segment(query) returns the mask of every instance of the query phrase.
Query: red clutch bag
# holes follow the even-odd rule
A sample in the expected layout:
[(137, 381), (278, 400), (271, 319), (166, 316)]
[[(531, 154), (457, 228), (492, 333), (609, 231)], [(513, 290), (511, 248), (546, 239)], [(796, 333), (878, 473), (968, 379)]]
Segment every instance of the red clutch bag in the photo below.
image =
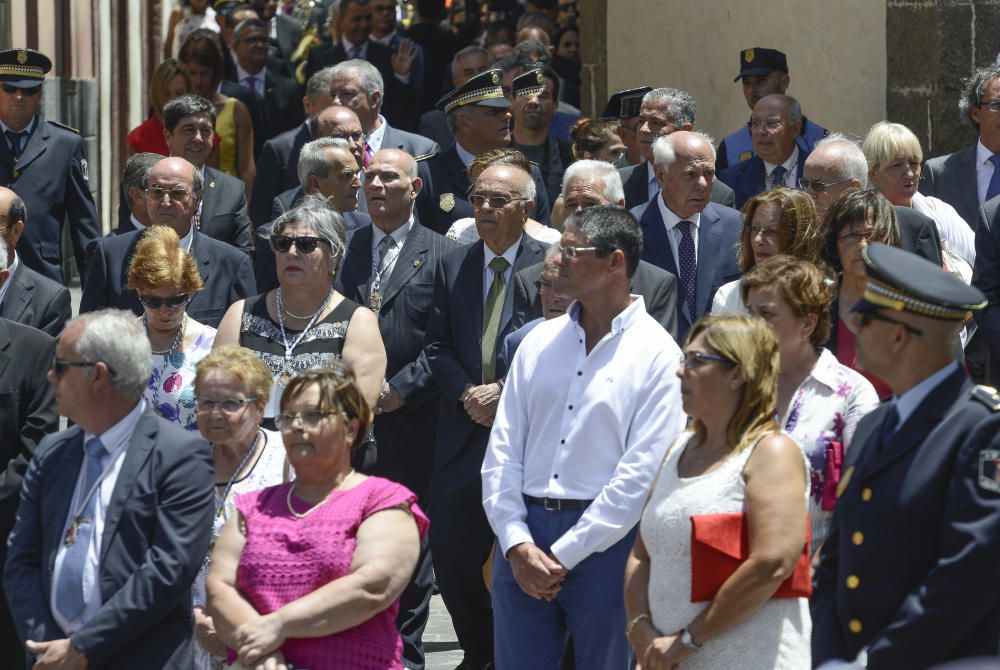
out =
[[(744, 513), (722, 513), (692, 516), (691, 556), (692, 568), (691, 602), (705, 602), (711, 600), (721, 586), (749, 555), (748, 527)], [(807, 521), (807, 537), (793, 573), (776, 591), (772, 598), (787, 598), (810, 597), (812, 592), (810, 569), (809, 544), (811, 532)]]

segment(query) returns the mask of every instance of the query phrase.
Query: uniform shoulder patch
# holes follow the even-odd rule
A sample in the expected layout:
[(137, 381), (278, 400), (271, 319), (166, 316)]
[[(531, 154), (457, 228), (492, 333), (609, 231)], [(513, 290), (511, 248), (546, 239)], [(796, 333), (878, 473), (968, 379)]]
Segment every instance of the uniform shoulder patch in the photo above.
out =
[(978, 485), (983, 489), (995, 493), (1000, 493), (1000, 451), (996, 450), (984, 449), (979, 454), (978, 477)]
[(418, 162), (426, 160), (431, 158), (437, 154), (437, 152), (432, 152), (430, 153), (423, 154), (414, 157), (414, 160)]
[(992, 387), (981, 385), (977, 385), (971, 391), (972, 397), (987, 406), (991, 411), (995, 412), (1000, 411), (1000, 394)]
[(54, 126), (71, 132), (80, 136), (81, 132), (77, 129), (56, 121), (50, 121), (49, 119), (48, 123)]

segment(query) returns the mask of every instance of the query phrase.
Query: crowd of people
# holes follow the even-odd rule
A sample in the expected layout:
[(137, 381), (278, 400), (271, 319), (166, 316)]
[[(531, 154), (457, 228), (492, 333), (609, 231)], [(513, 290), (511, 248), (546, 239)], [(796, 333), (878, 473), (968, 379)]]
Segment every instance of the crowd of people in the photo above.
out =
[[(961, 115), (979, 134), (975, 146), (926, 161), (917, 135), (900, 123), (880, 121), (859, 141), (820, 126), (791, 95), (787, 55), (773, 48), (734, 49), (749, 121), (718, 142), (696, 128), (700, 101), (666, 81), (613, 94), (600, 118), (581, 118), (577, 3), (559, 0), (513, 2), (358, 0), (256, 2), (185, 0), (171, 14), (163, 56), (149, 80), (150, 117), (129, 133), (115, 229), (102, 237), (80, 134), (38, 114), (50, 58), (24, 47), (0, 52), (0, 240), (0, 416), (5, 474), (0, 481), (0, 651), (11, 667), (68, 668), (422, 669), (431, 594), (439, 589), (463, 653), (459, 669), (1000, 668), (1000, 395), (989, 386), (1000, 374), (1000, 65), (983, 66), (962, 84)], [(61, 244), (66, 226), (83, 290), (77, 311), (65, 283)]]

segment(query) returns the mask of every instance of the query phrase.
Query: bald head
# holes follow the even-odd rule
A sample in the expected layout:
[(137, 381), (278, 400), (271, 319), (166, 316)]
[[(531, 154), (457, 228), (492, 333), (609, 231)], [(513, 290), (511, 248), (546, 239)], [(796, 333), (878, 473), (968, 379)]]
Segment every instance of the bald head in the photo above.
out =
[(15, 248), (24, 229), (26, 217), (26, 211), (24, 203), (14, 191), (4, 187), (0, 187), (0, 235), (6, 244), (7, 268), (13, 263)]
[(192, 220), (200, 204), (203, 188), (203, 182), (200, 170), (182, 157), (169, 157), (156, 162), (150, 170), (148, 186), (149, 196), (146, 201), (150, 223), (154, 225), (166, 225), (172, 228), (182, 237), (190, 232)]
[(751, 139), (756, 153), (764, 160), (773, 164), (780, 164), (789, 159), (796, 146), (796, 142), (802, 128), (801, 109), (798, 103), (794, 98), (781, 94), (771, 94), (760, 99), (754, 106), (750, 121)]
[(345, 139), (352, 144), (352, 152), (360, 165), (363, 164), (364, 144), (364, 134), (360, 120), (356, 113), (348, 107), (340, 105), (331, 105), (317, 115), (317, 132), (320, 137), (332, 137)]
[(406, 152), (392, 148), (379, 150), (373, 155), (365, 174), (365, 193), (368, 210), (374, 225), (387, 233), (392, 232), (408, 222), (412, 216), (413, 205), (422, 187), (422, 180), (418, 177), (417, 162)]

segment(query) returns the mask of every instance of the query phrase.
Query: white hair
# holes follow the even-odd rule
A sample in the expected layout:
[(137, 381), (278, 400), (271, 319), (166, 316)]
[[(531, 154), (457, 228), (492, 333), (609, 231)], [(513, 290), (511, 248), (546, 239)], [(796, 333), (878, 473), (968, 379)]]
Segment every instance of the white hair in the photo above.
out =
[(840, 133), (833, 132), (816, 143), (813, 148), (814, 152), (821, 148), (829, 147), (838, 148), (843, 159), (843, 167), (840, 179), (853, 179), (859, 181), (862, 189), (867, 188), (869, 184), (868, 180), (869, 166), (859, 142)]
[(571, 164), (566, 170), (563, 178), (561, 195), (565, 197), (566, 188), (570, 180), (577, 178), (601, 178), (604, 188), (604, 197), (612, 204), (618, 205), (624, 198), (623, 186), (620, 175), (614, 165), (605, 161), (588, 159), (581, 159)]
[[(656, 139), (652, 146), (654, 159), (653, 164), (667, 168), (676, 160), (676, 152), (672, 143), (675, 132)], [(714, 148), (715, 140), (708, 134), (701, 131), (691, 131), (705, 140), (711, 152), (713, 163), (717, 154)]]

